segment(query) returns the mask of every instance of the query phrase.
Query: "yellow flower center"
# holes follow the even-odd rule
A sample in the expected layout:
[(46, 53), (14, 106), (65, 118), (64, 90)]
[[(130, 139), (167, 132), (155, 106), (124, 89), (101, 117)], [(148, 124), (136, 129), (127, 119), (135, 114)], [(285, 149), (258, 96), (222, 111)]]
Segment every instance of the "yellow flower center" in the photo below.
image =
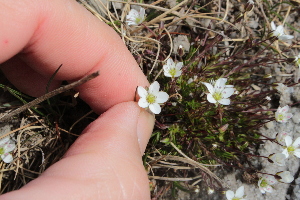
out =
[(299, 65), (300, 65), (300, 58), (296, 60), (296, 64)]
[(283, 114), (279, 114), (277, 118), (278, 121), (282, 121), (284, 119), (284, 115)]
[(4, 148), (0, 148), (0, 155), (4, 154), (5, 150), (4, 152)]
[(175, 68), (171, 68), (169, 71), (169, 74), (174, 78), (176, 74), (176, 69)]
[(222, 99), (222, 93), (220, 92), (216, 92), (212, 95), (215, 100), (218, 101)]
[(237, 197), (233, 197), (235, 198), (232, 198), (232, 200), (239, 200), (241, 199)]
[(135, 19), (135, 23), (139, 25), (140, 24), (142, 23), (143, 18), (142, 17), (138, 17)]
[(290, 153), (295, 151), (295, 147), (291, 146), (289, 146), (288, 148), (287, 146), (287, 151)]
[(267, 184), (266, 180), (262, 180), (260, 185), (261, 187), (265, 187), (268, 186), (268, 182)]
[(150, 104), (152, 104), (156, 102), (156, 96), (155, 96), (152, 94), (148, 94), (146, 98), (147, 102)]

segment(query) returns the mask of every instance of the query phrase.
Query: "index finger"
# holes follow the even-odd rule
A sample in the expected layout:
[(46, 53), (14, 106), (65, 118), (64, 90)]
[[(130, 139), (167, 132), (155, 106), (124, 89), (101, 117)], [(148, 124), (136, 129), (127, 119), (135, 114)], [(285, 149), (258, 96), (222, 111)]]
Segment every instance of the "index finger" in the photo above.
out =
[[(114, 30), (96, 18), (76, 2), (71, 0), (17, 0), (13, 2), (5, 1), (0, 2), (0, 26), (4, 28), (0, 33), (0, 49), (4, 50), (0, 53), (0, 63), (9, 60), (2, 68), (11, 81), (26, 92), (35, 95), (41, 95), (39, 88), (46, 88), (43, 79), (47, 81), (60, 64), (64, 64), (55, 77), (56, 80), (76, 80), (95, 71), (100, 70), (100, 76), (78, 88), (81, 98), (87, 102), (96, 112), (101, 112), (120, 102), (132, 101), (133, 100), (136, 87), (148, 85), (148, 81), (140, 69), (132, 56)], [(29, 84), (28, 80), (32, 83), (30, 88), (25, 86)], [(41, 83), (34, 83), (38, 80)]]

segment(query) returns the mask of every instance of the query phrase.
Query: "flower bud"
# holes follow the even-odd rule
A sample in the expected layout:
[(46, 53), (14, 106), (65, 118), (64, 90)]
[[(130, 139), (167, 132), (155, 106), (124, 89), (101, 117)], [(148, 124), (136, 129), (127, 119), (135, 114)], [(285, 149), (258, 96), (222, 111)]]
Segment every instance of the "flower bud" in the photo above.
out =
[(243, 13), (239, 13), (239, 14), (235, 16), (235, 23), (238, 23), (243, 19), (244, 15)]
[(262, 77), (266, 79), (272, 78), (272, 75), (271, 74), (267, 74)]
[(223, 125), (218, 129), (220, 133), (224, 133), (228, 128), (229, 124), (224, 124), (226, 125)]
[(249, 0), (246, 5), (245, 7), (245, 11), (248, 12), (249, 12), (254, 8), (254, 4), (253, 0)]
[(179, 45), (178, 49), (177, 50), (178, 55), (181, 57), (184, 55), (184, 49), (182, 45)]

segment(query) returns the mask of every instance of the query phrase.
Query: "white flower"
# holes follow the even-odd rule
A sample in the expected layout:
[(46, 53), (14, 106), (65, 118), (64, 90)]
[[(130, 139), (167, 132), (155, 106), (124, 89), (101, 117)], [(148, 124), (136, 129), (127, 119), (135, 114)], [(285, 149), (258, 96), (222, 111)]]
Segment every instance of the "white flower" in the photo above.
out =
[(242, 186), (238, 188), (235, 194), (234, 192), (230, 190), (226, 191), (226, 196), (227, 200), (247, 200), (243, 198), (244, 196), (244, 186)]
[(286, 147), (282, 153), (286, 156), (287, 159), (291, 153), (292, 154), (299, 158), (300, 158), (300, 137), (297, 138), (294, 142), (293, 144), (292, 142), (292, 138), (291, 136), (287, 136), (286, 135), (285, 140)]
[(183, 66), (183, 62), (178, 62), (176, 65), (173, 61), (172, 58), (170, 58), (167, 60), (167, 64), (163, 66), (164, 71), (164, 75), (167, 77), (173, 77), (171, 78), (178, 77), (180, 76), (182, 72), (181, 69)]
[(260, 188), (261, 193), (265, 194), (267, 192), (271, 193), (273, 190), (273, 189), (272, 185), (276, 184), (278, 181), (273, 177), (275, 176), (267, 175), (263, 175), (258, 182), (259, 190)]
[(297, 57), (296, 55), (294, 62), (295, 61), (299, 68), (300, 68), (300, 53)]
[(14, 141), (13, 141), (8, 137), (6, 137), (0, 140), (0, 152), (1, 158), (5, 163), (9, 163), (13, 161), (13, 157), (12, 156), (9, 152), (13, 151), (15, 148), (16, 147)]
[(133, 9), (131, 9), (129, 13), (126, 17), (128, 25), (140, 25), (145, 19), (145, 9), (141, 7), (139, 13), (137, 10)]
[(278, 181), (285, 183), (291, 183), (294, 179), (294, 178), (289, 171), (283, 171), (275, 174), (281, 177), (282, 178)]
[(209, 92), (207, 95), (207, 100), (211, 103), (219, 104), (217, 103), (219, 103), (223, 105), (229, 105), (230, 103), (230, 99), (227, 99), (235, 92), (235, 88), (234, 90), (233, 85), (225, 85), (226, 81), (227, 83), (227, 78), (220, 78), (215, 83), (209, 84), (211, 83), (202, 82), (207, 88)]
[(166, 102), (168, 100), (169, 96), (166, 92), (159, 91), (160, 86), (158, 82), (156, 81), (152, 83), (149, 88), (148, 91), (142, 87), (140, 85), (138, 88), (138, 93), (140, 97), (138, 104), (140, 107), (145, 108), (149, 107), (149, 108), (154, 114), (158, 114), (161, 112), (161, 108), (159, 104), (162, 103)]
[(288, 132), (281, 132), (277, 134), (276, 139), (280, 144), (285, 144), (285, 137), (289, 135), (292, 135), (292, 133)]
[(277, 111), (275, 113), (275, 118), (277, 122), (281, 122), (284, 123), (288, 121), (288, 119), (289, 119), (293, 116), (292, 113), (288, 113), (289, 107), (288, 105), (285, 106), (281, 108), (282, 107), (278, 107)]
[(292, 39), (295, 37), (291, 35), (285, 35), (283, 26), (281, 25), (280, 24), (277, 28), (274, 22), (272, 20), (271, 24), (271, 27), (273, 31), (272, 35), (273, 33), (273, 37), (274, 36), (278, 37), (279, 40), (287, 40)]
[(281, 153), (275, 153), (277, 154), (272, 154), (272, 155), (268, 157), (272, 162), (273, 160), (273, 163), (278, 165), (279, 166), (283, 166), (285, 165), (285, 161), (286, 157), (285, 154)]

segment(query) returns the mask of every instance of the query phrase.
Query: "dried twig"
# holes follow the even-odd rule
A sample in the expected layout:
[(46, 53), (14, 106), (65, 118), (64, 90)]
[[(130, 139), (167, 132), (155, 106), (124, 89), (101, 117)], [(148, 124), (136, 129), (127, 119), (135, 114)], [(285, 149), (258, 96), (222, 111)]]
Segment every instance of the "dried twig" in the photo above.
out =
[(16, 115), (38, 104), (56, 95), (61, 93), (78, 86), (83, 84), (99, 76), (99, 71), (98, 71), (86, 76), (79, 80), (67, 85), (61, 87), (57, 89), (45, 94), (26, 104), (13, 111), (3, 115), (3, 116), (0, 117), (0, 121), (4, 121), (9, 119), (15, 115)]

